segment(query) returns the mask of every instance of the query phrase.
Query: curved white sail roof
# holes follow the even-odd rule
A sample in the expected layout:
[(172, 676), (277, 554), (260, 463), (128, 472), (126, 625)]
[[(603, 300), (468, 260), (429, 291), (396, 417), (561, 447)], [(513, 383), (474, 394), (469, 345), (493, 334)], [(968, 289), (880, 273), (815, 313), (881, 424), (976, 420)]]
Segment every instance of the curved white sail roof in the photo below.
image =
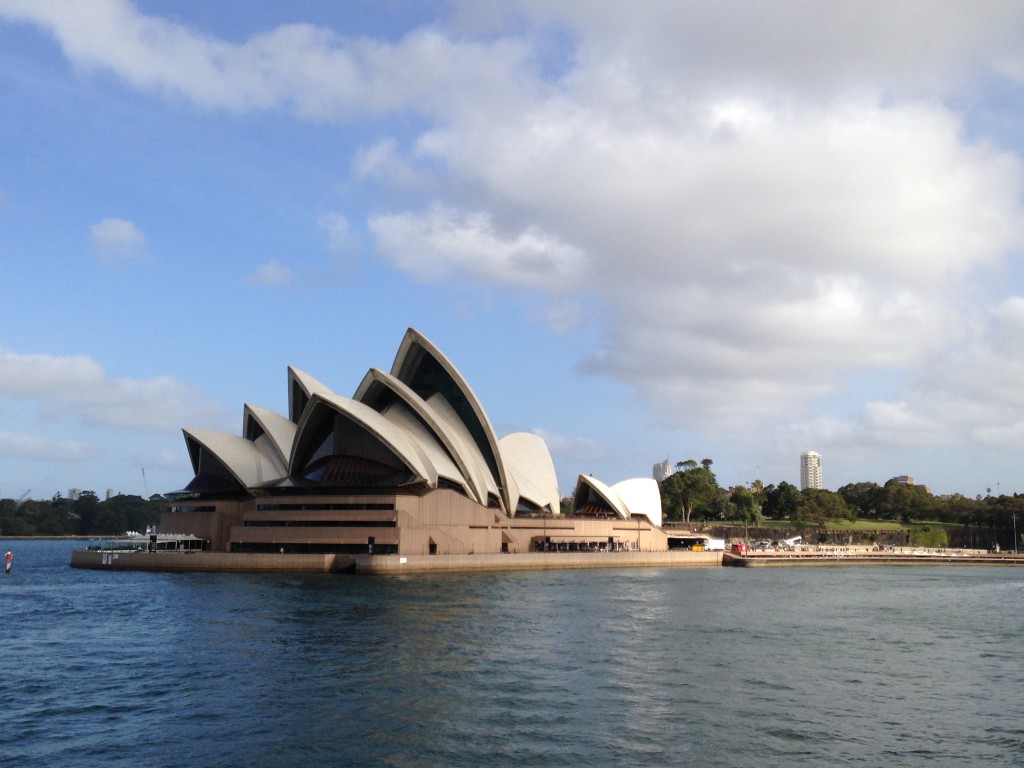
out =
[(294, 424), (298, 423), (307, 404), (314, 394), (333, 394), (332, 390), (321, 382), (303, 371), (293, 367), (289, 366), (288, 371), (288, 383), (289, 417)]
[(244, 406), (242, 437), (207, 430), (184, 430), (196, 477), (189, 487), (200, 493), (228, 492), (236, 483), (245, 491), (272, 484), (286, 486), (313, 484), (337, 487), (390, 487), (421, 484), (427, 488), (450, 487), (481, 504), (514, 515), (518, 509), (560, 511), (555, 469), (543, 439), (530, 433), (514, 433), (498, 439), (478, 398), (455, 366), (423, 335), (410, 327), (403, 338), (390, 373), (370, 368), (352, 399), (340, 396), (319, 380), (294, 367), (288, 367), (288, 417), (249, 403)]
[(560, 514), (560, 501), (555, 470), (550, 454), (543, 439), (533, 433), (515, 432), (500, 438), (498, 442), (508, 472), (515, 479), (519, 496), (537, 507), (545, 508), (552, 514)]
[(573, 512), (584, 511), (589, 504), (596, 504), (604, 506), (611, 512), (623, 519), (630, 519), (629, 512), (616, 492), (602, 482), (590, 476), (579, 475), (574, 500)]
[(204, 471), (204, 452), (209, 452), (245, 489), (252, 488), (281, 479), (282, 475), (278, 464), (256, 444), (244, 438), (222, 432), (210, 430), (183, 429), (194, 470), (197, 475)]
[(286, 474), (288, 460), (290, 456), (297, 425), (279, 414), (268, 409), (247, 404), (244, 407), (242, 436), (255, 443), (264, 442), (268, 443), (267, 450), (272, 452), (275, 460), (279, 462), (283, 470), (282, 474)]
[(434, 437), (443, 447), (458, 468), (464, 482), (468, 483), (470, 496), (482, 504), (487, 504), (487, 488), (486, 471), (481, 462), (469, 456), (463, 436), (457, 433), (447, 420), (403, 382), (393, 376), (373, 367), (368, 371), (353, 397), (380, 412), (389, 403), (397, 400), (406, 405), (426, 426)]
[(469, 467), (470, 476), (482, 483), (483, 489), (481, 504), (490, 505), (488, 497), (493, 497), (499, 504), (503, 504), (496, 479), (489, 469), (485, 458), (473, 436), (464, 422), (460, 419), (459, 415), (441, 394), (432, 394), (427, 402), (428, 406), (445, 421), (461, 443), (460, 453), (464, 464)]
[(662, 523), (662, 508), (660, 490), (657, 482), (652, 478), (633, 478), (615, 484), (610, 488), (622, 501), (630, 515), (645, 515), (656, 526), (660, 527)]
[(495, 434), (486, 413), (472, 389), (458, 370), (444, 354), (425, 337), (413, 328), (409, 328), (400, 346), (390, 373), (405, 383), (422, 398), (428, 401), (433, 393), (441, 394), (457, 414), (482, 455), (499, 491), (499, 497), (507, 512), (512, 515), (515, 511), (508, 494), (509, 484)]
[(379, 461), (391, 456), (401, 462), (411, 475), (408, 482), (421, 482), (433, 487), (437, 485), (437, 471), (415, 444), (406, 431), (363, 403), (334, 394), (318, 393), (312, 396), (300, 420), (289, 464), (293, 475), (302, 472), (305, 464), (312, 458), (309, 454), (321, 446), (316, 442), (324, 427), (324, 420), (338, 415), (356, 428), (340, 431), (334, 426), (328, 431), (335, 444), (332, 448), (336, 455), (356, 456)]

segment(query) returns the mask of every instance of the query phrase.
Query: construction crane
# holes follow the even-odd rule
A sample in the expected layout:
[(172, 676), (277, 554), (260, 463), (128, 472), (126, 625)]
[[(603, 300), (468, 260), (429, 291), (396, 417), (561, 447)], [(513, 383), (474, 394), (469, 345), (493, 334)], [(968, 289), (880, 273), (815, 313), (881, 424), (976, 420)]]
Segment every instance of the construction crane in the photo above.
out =
[(23, 493), (21, 497), (15, 501), (15, 509), (20, 508), (20, 507), (28, 495), (31, 491), (31, 489), (27, 489), (25, 493)]

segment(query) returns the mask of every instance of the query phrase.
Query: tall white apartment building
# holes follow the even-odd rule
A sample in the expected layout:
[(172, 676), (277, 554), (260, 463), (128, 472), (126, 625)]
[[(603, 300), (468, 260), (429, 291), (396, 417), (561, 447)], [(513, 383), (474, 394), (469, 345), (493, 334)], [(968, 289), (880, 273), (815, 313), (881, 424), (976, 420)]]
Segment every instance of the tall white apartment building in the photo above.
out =
[(814, 451), (806, 451), (800, 454), (800, 475), (801, 489), (822, 489), (821, 455)]
[(672, 473), (672, 466), (667, 458), (662, 462), (653, 465), (653, 478), (659, 483), (668, 478)]

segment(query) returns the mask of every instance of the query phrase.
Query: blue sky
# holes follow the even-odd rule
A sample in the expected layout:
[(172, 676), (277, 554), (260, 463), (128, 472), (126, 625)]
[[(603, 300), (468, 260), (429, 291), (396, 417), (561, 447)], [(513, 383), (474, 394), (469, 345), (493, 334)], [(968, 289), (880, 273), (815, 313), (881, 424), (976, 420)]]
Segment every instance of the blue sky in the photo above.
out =
[(181, 427), (240, 431), (244, 402), (287, 412), (287, 365), (297, 366), (347, 396), (370, 367), (389, 368), (406, 327), (417, 327), (450, 357), (480, 397), (497, 432), (535, 431), (548, 441), (565, 495), (583, 472), (610, 483), (649, 474), (655, 461), (712, 458), (721, 484), (798, 481), (801, 450), (821, 452), (826, 487), (909, 474), (939, 493), (1024, 492), (1024, 195), (1024, 5), (1008, 2), (776, 2), (332, 2), (183, 4), (169, 2), (0, 0), (0, 497), (46, 498), (70, 488), (145, 494), (181, 489), (191, 478)]

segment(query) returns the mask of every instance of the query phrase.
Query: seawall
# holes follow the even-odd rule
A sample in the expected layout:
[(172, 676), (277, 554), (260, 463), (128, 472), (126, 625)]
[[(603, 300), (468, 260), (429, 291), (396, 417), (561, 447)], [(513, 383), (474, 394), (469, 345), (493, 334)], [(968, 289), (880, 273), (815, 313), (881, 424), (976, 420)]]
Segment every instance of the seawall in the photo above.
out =
[(961, 566), (1024, 566), (1024, 557), (1010, 554), (969, 554), (946, 551), (912, 551), (899, 553), (857, 552), (820, 553), (816, 552), (798, 553), (750, 554), (745, 556), (726, 553), (723, 559), (723, 565), (737, 567), (794, 567), (865, 566), (877, 565), (898, 566), (954, 565)]
[(523, 554), (429, 555), (408, 556), (388, 555), (281, 554), (277, 553), (258, 554), (205, 552), (105, 552), (81, 549), (72, 551), (71, 567), (88, 569), (184, 572), (232, 572), (321, 573), (344, 572), (363, 574), (569, 569), (592, 568), (679, 567), (703, 567), (722, 566), (723, 552), (694, 552), (673, 550), (664, 552), (527, 553)]

